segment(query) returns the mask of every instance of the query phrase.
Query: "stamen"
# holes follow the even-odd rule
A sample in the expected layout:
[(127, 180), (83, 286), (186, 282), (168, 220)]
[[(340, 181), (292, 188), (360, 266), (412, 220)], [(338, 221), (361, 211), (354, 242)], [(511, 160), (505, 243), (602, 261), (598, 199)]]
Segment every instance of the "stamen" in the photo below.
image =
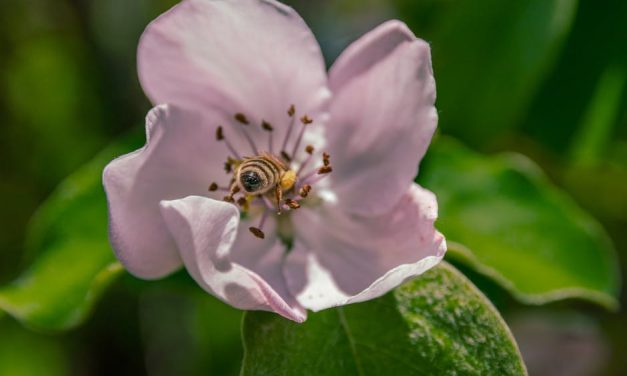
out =
[(266, 208), (267, 209), (271, 211), (274, 210), (274, 209), (271, 202), (270, 201), (266, 196), (260, 195), (262, 196), (258, 196), (262, 201), (263, 203)]
[(268, 148), (270, 153), (273, 153), (273, 133), (272, 135), (273, 128), (271, 124), (264, 120), (262, 122), (262, 129), (267, 130), (265, 131), (269, 132), (269, 137)]
[(235, 119), (239, 122), (245, 125), (249, 125), (249, 122), (246, 116), (242, 113), (236, 113), (234, 116)]
[(320, 175), (327, 174), (331, 172), (332, 172), (332, 167), (330, 165), (326, 165), (318, 169), (318, 174)]
[(234, 203), (235, 202), (234, 198), (230, 195), (226, 195), (228, 196), (224, 196), (223, 201), (231, 203)]
[(297, 175), (301, 175), (300, 174), (302, 171), (309, 163), (312, 159), (314, 148), (312, 145), (307, 145), (305, 148), (305, 152), (308, 154), (306, 158), (301, 165), (297, 171)]
[(281, 155), (288, 163), (291, 162), (291, 158), (285, 151), (281, 151)]
[(265, 238), (265, 234), (264, 233), (261, 229), (254, 227), (249, 227), (249, 231), (255, 236), (258, 238), (263, 239)]
[[(315, 170), (311, 171), (302, 177), (300, 179), (300, 183), (303, 186), (307, 184), (312, 185), (322, 179), (315, 178), (313, 181), (312, 178), (316, 175), (322, 175), (323, 178), (333, 171), (332, 167), (330, 164), (321, 167)], [(324, 160), (324, 155), (323, 158)]]
[[(242, 133), (243, 133), (247, 141), (251, 147), (253, 152), (255, 155), (259, 155), (259, 152), (253, 140), (248, 133), (249, 132), (245, 129), (247, 128), (241, 128), (243, 129)], [(244, 125), (249, 125), (249, 122), (245, 115), (241, 113), (238, 113), (234, 115), (234, 117), (237, 121)]]
[(226, 138), (224, 135), (223, 127), (222, 126), (218, 126), (216, 130), (216, 140), (219, 141), (224, 141), (231, 154), (236, 158), (241, 160), (242, 159), (240, 155), (238, 154), (230, 143)]
[(306, 174), (299, 179), (301, 183), (301, 184), (308, 179), (313, 176), (316, 175), (317, 171), (318, 170), (314, 170), (312, 171), (311, 171)]
[(312, 175), (303, 180), (302, 182), (304, 185), (309, 185), (313, 186), (314, 185), (325, 178), (330, 175), (328, 173), (326, 174), (319, 175), (321, 174), (315, 175)]
[(265, 210), (262, 215), (259, 226), (257, 227), (249, 227), (249, 231), (255, 236), (261, 239), (265, 239), (265, 235), (262, 229), (264, 225), (268, 215), (269, 211)]
[(311, 190), (311, 185), (307, 184), (304, 184), (301, 188), (300, 187), (299, 194), (302, 198), (306, 198)]
[(304, 115), (304, 116), (300, 118), (300, 120), (303, 125), (300, 131), (296, 142), (294, 145), (292, 152), (292, 156), (295, 156), (304, 135), (305, 130), (307, 126), (313, 122), (313, 120), (306, 115)]
[(285, 203), (290, 209), (296, 209), (300, 208), (300, 204), (296, 201), (292, 199), (287, 199), (286, 198)]
[(286, 146), (289, 139), (291, 135), (292, 129), (294, 128), (295, 114), (295, 106), (291, 105), (287, 112), (290, 118), (290, 123), (281, 147), (281, 154), (289, 163), (291, 160), (285, 151)]
[(326, 167), (330, 166), (330, 155), (328, 153), (324, 152), (323, 153), (323, 163), (325, 167)]
[(225, 192), (229, 192), (229, 188), (221, 186), (220, 187), (217, 183), (213, 182), (208, 188), (208, 191), (211, 192), (220, 191)]
[(272, 128), (271, 124), (264, 120), (262, 122), (262, 128), (265, 130), (270, 132), (273, 131), (273, 126)]
[(308, 117), (309, 116), (305, 114), (304, 116), (300, 118), (301, 122), (305, 125), (311, 124), (313, 121), (312, 119)]

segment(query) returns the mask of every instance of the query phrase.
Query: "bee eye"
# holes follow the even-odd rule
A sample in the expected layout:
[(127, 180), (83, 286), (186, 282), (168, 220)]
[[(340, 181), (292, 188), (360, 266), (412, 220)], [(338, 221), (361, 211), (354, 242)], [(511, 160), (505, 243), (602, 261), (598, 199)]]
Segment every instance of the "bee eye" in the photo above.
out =
[(258, 173), (254, 171), (247, 171), (242, 173), (240, 177), (240, 182), (244, 189), (248, 192), (255, 192), (260, 188), (262, 184), (262, 180)]

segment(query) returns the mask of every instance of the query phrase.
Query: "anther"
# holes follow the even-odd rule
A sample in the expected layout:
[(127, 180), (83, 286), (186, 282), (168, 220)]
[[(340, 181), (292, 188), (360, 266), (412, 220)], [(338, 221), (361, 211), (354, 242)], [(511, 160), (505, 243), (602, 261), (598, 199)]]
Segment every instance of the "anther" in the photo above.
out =
[(270, 152), (271, 154), (273, 151), (273, 137), (272, 133), (273, 129), (272, 125), (268, 122), (264, 120), (262, 120), (262, 124), (261, 125), (262, 129), (268, 132), (269, 132), (268, 149)]
[[(284, 151), (286, 149), (287, 143), (290, 138), (292, 131), (294, 127), (295, 117), (294, 118), (295, 112), (295, 106), (291, 105), (288, 110), (287, 112), (290, 117), (290, 120), (288, 128), (282, 143), (280, 149)], [(289, 163), (289, 159), (285, 159), (288, 160)]]
[(248, 119), (246, 117), (243, 113), (236, 113), (234, 116), (235, 119), (239, 122), (245, 125), (248, 125), (249, 123)]
[(307, 145), (305, 148), (306, 153), (310, 154), (309, 155), (313, 154), (314, 150), (314, 147), (311, 145)]
[(234, 203), (235, 202), (233, 197), (231, 196), (233, 195), (228, 195), (223, 198), (223, 201), (231, 203)]
[(254, 227), (249, 227), (249, 231), (255, 236), (261, 239), (263, 239), (265, 238), (265, 234), (264, 233), (261, 229)]
[(287, 162), (291, 162), (291, 158), (287, 152), (283, 151), (281, 151), (281, 155)]
[(328, 153), (324, 152), (323, 155), (323, 163), (325, 167), (328, 167), (330, 164), (330, 155)]
[[(250, 146), (254, 154), (258, 156), (259, 152), (257, 148), (255, 143), (246, 130), (247, 129), (243, 129), (243, 134)], [(249, 122), (245, 115), (241, 113), (236, 113), (234, 116), (235, 120), (239, 122), (244, 125), (249, 125)]]
[(311, 185), (307, 184), (306, 184), (302, 186), (299, 191), (299, 195), (304, 198), (307, 197), (311, 189)]
[(269, 132), (273, 131), (273, 128), (271, 124), (264, 120), (262, 122), (262, 129), (263, 129)]
[(318, 174), (327, 174), (332, 172), (332, 167), (330, 165), (326, 165), (318, 169)]
[(224, 134), (223, 128), (222, 126), (218, 126), (216, 130), (216, 140), (219, 141), (223, 141), (225, 142), (227, 147), (233, 156), (239, 159), (242, 159), (233, 147), (225, 137)]
[(237, 167), (237, 165), (241, 162), (237, 160), (230, 157), (227, 157), (227, 159), (225, 163), (224, 164), (224, 168), (226, 172), (227, 173), (231, 173), (233, 170), (233, 166)]
[(311, 124), (314, 121), (306, 115), (305, 115), (299, 119), (305, 125)]
[(292, 155), (296, 155), (296, 153), (303, 138), (306, 126), (314, 121), (306, 115), (300, 118), (301, 123), (302, 121), (303, 126), (300, 131), (298, 135), (292, 151)]
[(214, 182), (209, 186), (208, 191), (212, 192), (217, 191), (219, 187), (217, 183)]
[(300, 208), (300, 204), (298, 202), (291, 199), (287, 199), (286, 198), (285, 203), (290, 209), (296, 209)]

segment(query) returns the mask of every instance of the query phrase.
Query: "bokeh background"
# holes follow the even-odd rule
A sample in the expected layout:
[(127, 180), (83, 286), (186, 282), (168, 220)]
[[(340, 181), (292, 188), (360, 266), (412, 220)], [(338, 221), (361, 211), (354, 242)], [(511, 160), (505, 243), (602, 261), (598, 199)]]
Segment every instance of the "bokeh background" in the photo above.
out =
[[(625, 271), (627, 253), (627, 2), (620, 0), (523, 0), (511, 2), (496, 0), (301, 0), (288, 2), (305, 18), (320, 42), (328, 64), (355, 38), (388, 18), (404, 20), (416, 34), (432, 44), (440, 117), (440, 132), (457, 137), (474, 150), (489, 154), (515, 150), (530, 157), (544, 169), (552, 182), (570, 194), (579, 205), (598, 219), (609, 233)], [(0, 13), (0, 285), (15, 279), (35, 256), (25, 251), (26, 228), (35, 210), (64, 178), (95, 156), (101, 149), (128, 131), (140, 127), (150, 106), (137, 80), (135, 56), (138, 37), (148, 22), (177, 2), (170, 0), (1, 0)], [(106, 292), (85, 325), (65, 333), (31, 332), (0, 312), (0, 375), (194, 374), (238, 374), (241, 355), (239, 327), (242, 314), (193, 289), (181, 288), (186, 276), (177, 276), (158, 283), (146, 283), (124, 275)], [(517, 338), (531, 375), (619, 375), (627, 370), (627, 316), (624, 309), (613, 313), (587, 303), (568, 301), (537, 307), (522, 306), (488, 279), (463, 269), (499, 308)], [(625, 293), (620, 302), (627, 307)]]

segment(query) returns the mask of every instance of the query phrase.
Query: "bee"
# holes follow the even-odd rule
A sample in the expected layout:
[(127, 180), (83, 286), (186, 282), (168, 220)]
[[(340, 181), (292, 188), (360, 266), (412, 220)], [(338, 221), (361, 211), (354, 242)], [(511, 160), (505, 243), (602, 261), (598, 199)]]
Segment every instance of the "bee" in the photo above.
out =
[(285, 163), (270, 153), (263, 153), (258, 156), (244, 158), (236, 169), (234, 176), (235, 178), (231, 191), (236, 190), (240, 190), (249, 195), (262, 195), (267, 194), (274, 190), (274, 195), (276, 200), (279, 213), (280, 213), (281, 202), (284, 192), (288, 191), (293, 188), (296, 182), (297, 178), (296, 172), (288, 168)]

